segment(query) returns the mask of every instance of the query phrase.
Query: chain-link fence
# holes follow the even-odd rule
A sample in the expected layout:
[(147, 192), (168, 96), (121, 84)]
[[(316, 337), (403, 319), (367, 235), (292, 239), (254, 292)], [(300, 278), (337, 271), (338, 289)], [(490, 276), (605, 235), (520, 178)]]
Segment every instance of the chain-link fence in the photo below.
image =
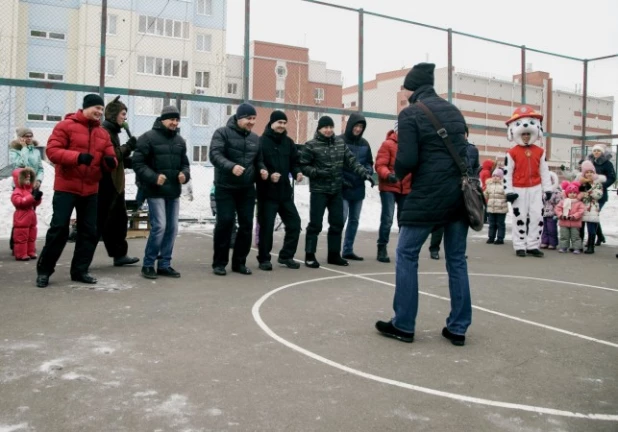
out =
[[(246, 99), (258, 107), (258, 122), (254, 130), (261, 135), (272, 109), (284, 109), (288, 115), (288, 135), (301, 144), (313, 136), (320, 115), (333, 116), (337, 130), (344, 131), (349, 114), (360, 110), (369, 121), (364, 135), (376, 153), (398, 114), (409, 102), (401, 84), (411, 65), (424, 60), (436, 63), (435, 86), (437, 92), (457, 105), (464, 114), (482, 158), (501, 158), (508, 147), (504, 122), (518, 105), (525, 102), (544, 114), (545, 142), (552, 168), (571, 167), (596, 143), (604, 143), (615, 150), (618, 143), (614, 128), (618, 90), (618, 55), (586, 60), (526, 47), (367, 11), (310, 0), (48, 0), (44, 2), (7, 1), (0, 19), (0, 167), (7, 167), (9, 147), (17, 127), (31, 127), (42, 152), (56, 121), (79, 108), (84, 94), (91, 92), (103, 93), (107, 102), (119, 94), (128, 108), (130, 129), (136, 136), (151, 128), (163, 105), (176, 104), (181, 112), (181, 134), (186, 138), (195, 174), (181, 207), (184, 219), (204, 220), (210, 216), (209, 193), (213, 178), (208, 152), (212, 134), (234, 114), (238, 104)], [(135, 193), (132, 173), (128, 171), (127, 197)], [(287, 20), (276, 20), (277, 28), (273, 30), (272, 10)]]

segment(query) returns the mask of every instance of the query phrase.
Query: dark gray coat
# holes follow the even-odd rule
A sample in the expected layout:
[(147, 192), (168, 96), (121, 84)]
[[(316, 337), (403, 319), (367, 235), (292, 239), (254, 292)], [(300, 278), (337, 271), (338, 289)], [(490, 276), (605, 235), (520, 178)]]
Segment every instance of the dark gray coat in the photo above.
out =
[(588, 159), (592, 162), (595, 168), (597, 175), (602, 175), (606, 177), (606, 181), (602, 183), (603, 189), (603, 195), (599, 202), (600, 204), (604, 204), (608, 199), (608, 194), (607, 189), (613, 185), (616, 181), (616, 172), (613, 165), (611, 160), (612, 156), (610, 152), (607, 151), (596, 160), (592, 154), (588, 155)]
[[(340, 136), (344, 141), (349, 149), (355, 157), (359, 164), (363, 166), (369, 174), (373, 174), (373, 167), (374, 161), (369, 143), (361, 135), (357, 137), (353, 135), (353, 129), (355, 125), (361, 123), (366, 128), (366, 119), (360, 113), (354, 113), (350, 115), (346, 128), (345, 133)], [(356, 201), (365, 199), (365, 179), (357, 174), (351, 169), (344, 167), (343, 174), (343, 199), (350, 201)]]
[(400, 113), (398, 119), (398, 150), (395, 162), (395, 172), (398, 178), (403, 178), (412, 172), (411, 191), (404, 203), (399, 225), (438, 225), (465, 218), (466, 214), (461, 187), (461, 172), (450, 155), (443, 141), (437, 133), (436, 129), (420, 108), (413, 104), (420, 99), (434, 114), (447, 132), (459, 156), (467, 163), (467, 146), (465, 138), (465, 121), (461, 113), (454, 105), (439, 97), (431, 85), (423, 85), (416, 90), (410, 99), (411, 104)]
[[(252, 187), (256, 181), (258, 172), (266, 167), (263, 162), (258, 135), (239, 128), (237, 124), (236, 116), (232, 116), (228, 121), (226, 126), (216, 130), (212, 138), (209, 154), (210, 160), (215, 168), (215, 184), (217, 188), (228, 189), (235, 189)], [(235, 165), (240, 165), (246, 169), (241, 176), (234, 175), (232, 171)]]

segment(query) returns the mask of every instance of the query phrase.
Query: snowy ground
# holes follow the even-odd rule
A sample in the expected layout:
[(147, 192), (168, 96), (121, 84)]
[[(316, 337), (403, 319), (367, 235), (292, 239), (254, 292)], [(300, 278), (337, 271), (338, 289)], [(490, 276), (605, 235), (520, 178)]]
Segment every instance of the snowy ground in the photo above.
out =
[[(180, 215), (181, 219), (198, 221), (181, 223), (182, 229), (212, 229), (212, 224), (206, 223), (212, 216), (209, 196), (214, 177), (214, 168), (197, 165), (192, 165), (191, 201), (189, 191), (185, 190), (181, 199)], [(359, 229), (363, 231), (372, 231), (377, 232), (379, 226), (381, 205), (378, 188), (366, 188), (366, 198), (363, 205)], [(39, 221), (39, 236), (44, 236), (51, 220), (54, 170), (52, 166), (44, 163), (45, 177), (42, 187), (44, 193), (43, 202), (37, 210)], [(614, 191), (610, 191), (610, 199), (603, 210), (601, 217), (603, 228), (608, 244), (618, 245), (618, 197)], [(6, 222), (0, 226), (0, 238), (9, 238), (14, 208), (10, 202), (10, 197), (12, 189), (12, 178), (0, 180), (0, 219)], [(309, 192), (308, 181), (306, 180), (295, 186), (295, 201), (304, 226), (308, 225), (309, 215)], [(134, 184), (134, 172), (127, 170), (127, 188), (126, 195), (127, 199), (133, 199), (136, 192)], [(470, 232), (473, 237), (485, 237), (486, 231), (478, 232)], [(510, 239), (510, 213), (507, 217), (507, 239)], [(328, 227), (326, 215), (323, 226)], [(398, 230), (395, 223), (392, 231)]]

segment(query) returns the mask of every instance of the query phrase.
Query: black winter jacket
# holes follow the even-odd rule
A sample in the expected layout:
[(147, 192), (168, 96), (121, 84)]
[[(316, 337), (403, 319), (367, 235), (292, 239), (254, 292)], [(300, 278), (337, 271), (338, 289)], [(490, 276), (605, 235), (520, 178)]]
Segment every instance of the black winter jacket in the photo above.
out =
[[(180, 172), (184, 173), (187, 183), (190, 179), (190, 165), (187, 155), (186, 141), (176, 132), (168, 129), (157, 118), (152, 129), (139, 137), (137, 141), (137, 146), (132, 159), (132, 165), (137, 177), (146, 197), (151, 198), (178, 198), (181, 193), (181, 185), (178, 179)], [(167, 179), (162, 186), (157, 185), (158, 174), (164, 174)]]
[(303, 147), (300, 158), (300, 166), (303, 174), (310, 178), (310, 191), (320, 193), (336, 194), (342, 192), (342, 179), (343, 175), (342, 170), (344, 166), (351, 169), (358, 175), (364, 177), (367, 173), (364, 167), (357, 162), (354, 156), (347, 147), (345, 143), (340, 137), (332, 136), (328, 138), (316, 131), (314, 138), (306, 143)]
[(590, 154), (588, 158), (593, 164), (595, 168), (597, 175), (602, 175), (606, 177), (606, 181), (602, 183), (603, 189), (603, 196), (599, 201), (600, 205), (608, 201), (608, 194), (607, 189), (613, 185), (616, 181), (616, 172), (613, 165), (611, 160), (612, 156), (607, 150), (605, 153), (595, 160), (594, 155)]
[[(215, 168), (215, 184), (217, 188), (228, 189), (235, 189), (252, 187), (257, 180), (259, 171), (266, 168), (264, 164), (257, 134), (238, 128), (235, 114), (228, 120), (227, 125), (216, 130), (212, 137), (210, 149), (210, 160)], [(232, 171), (235, 165), (240, 165), (246, 169), (241, 176), (234, 175)]]
[(468, 176), (471, 178), (479, 178), (480, 167), (479, 158), (479, 152), (475, 145), (471, 143), (466, 141), (467, 146), (468, 168)]
[[(344, 134), (339, 137), (344, 140), (348, 149), (352, 152), (356, 159), (366, 170), (368, 174), (373, 174), (373, 167), (374, 161), (369, 143), (362, 137), (367, 125), (366, 120), (360, 113), (354, 113), (350, 115)], [(343, 198), (349, 201), (356, 201), (365, 199), (365, 179), (350, 169), (344, 166), (343, 171)], [(362, 123), (365, 128), (360, 136), (354, 136), (352, 131), (355, 125)]]
[[(288, 137), (286, 133), (280, 134), (276, 133), (268, 124), (265, 130), (259, 141), (263, 157), (263, 161), (269, 174), (267, 180), (259, 179), (257, 183), (258, 198), (280, 201), (291, 199), (292, 195), (292, 188), (288, 176), (291, 173), (294, 179), (301, 172), (298, 164), (299, 156), (296, 145), (292, 139)], [(273, 183), (270, 178), (272, 173), (277, 173), (281, 174), (281, 178), (277, 183)]]
[(437, 133), (436, 129), (420, 108), (413, 104), (418, 100), (422, 101), (433, 113), (446, 130), (459, 156), (467, 163), (467, 147), (465, 137), (465, 121), (461, 113), (455, 106), (438, 96), (432, 85), (423, 85), (416, 90), (410, 99), (411, 104), (400, 113), (398, 119), (398, 150), (395, 163), (395, 172), (398, 178), (404, 178), (407, 174), (412, 173), (412, 182), (411, 191), (404, 203), (400, 219), (400, 225), (440, 225), (460, 219), (465, 219), (466, 215), (461, 188), (461, 172), (450, 155), (443, 141)]

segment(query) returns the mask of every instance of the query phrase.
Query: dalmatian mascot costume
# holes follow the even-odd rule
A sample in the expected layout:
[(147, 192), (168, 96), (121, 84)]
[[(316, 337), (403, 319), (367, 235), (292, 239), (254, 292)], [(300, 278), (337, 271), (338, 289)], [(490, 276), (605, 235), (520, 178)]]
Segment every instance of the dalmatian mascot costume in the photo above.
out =
[(553, 188), (549, 169), (545, 157), (545, 149), (534, 144), (542, 138), (542, 125), (543, 115), (524, 105), (516, 109), (510, 119), (506, 122), (508, 140), (516, 144), (507, 153), (504, 175), (506, 198), (512, 205), (514, 217), (512, 225), (512, 241), (517, 256), (524, 257), (528, 255), (539, 257), (545, 255), (539, 250), (543, 225), (543, 198), (550, 199)]

